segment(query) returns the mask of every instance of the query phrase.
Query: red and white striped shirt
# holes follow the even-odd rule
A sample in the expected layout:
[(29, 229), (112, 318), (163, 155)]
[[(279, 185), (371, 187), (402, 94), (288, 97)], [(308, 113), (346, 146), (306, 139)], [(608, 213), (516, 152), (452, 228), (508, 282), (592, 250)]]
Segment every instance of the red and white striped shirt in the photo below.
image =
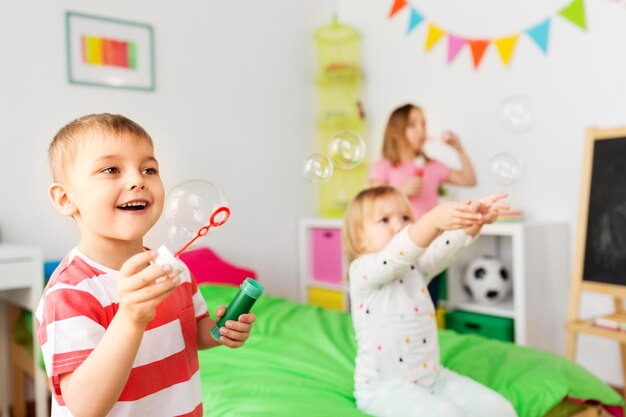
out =
[[(147, 326), (127, 382), (118, 400), (108, 416), (202, 416), (201, 390), (197, 349), (197, 320), (209, 314), (206, 305), (188, 269), (180, 274), (181, 284), (157, 308), (155, 317)], [(119, 307), (115, 281), (116, 271), (105, 267), (88, 258), (75, 248), (63, 260), (52, 276), (45, 290), (36, 313), (36, 333), (41, 346), (50, 383), (53, 392), (51, 417), (72, 416), (64, 401), (60, 386), (60, 375), (73, 371), (80, 366), (100, 341)]]

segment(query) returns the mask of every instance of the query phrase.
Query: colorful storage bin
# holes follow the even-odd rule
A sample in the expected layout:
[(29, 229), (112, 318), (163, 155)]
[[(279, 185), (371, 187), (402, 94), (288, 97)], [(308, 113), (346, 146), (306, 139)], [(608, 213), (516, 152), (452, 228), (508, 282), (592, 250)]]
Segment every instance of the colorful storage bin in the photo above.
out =
[(497, 339), (505, 341), (514, 341), (514, 329), (513, 320), (509, 318), (492, 316), (476, 313), (457, 310), (445, 314), (445, 320), (446, 328), (454, 330), (460, 333), (471, 333), (480, 335), (489, 338)]
[(342, 258), (341, 229), (333, 228), (311, 228), (312, 250), (312, 268), (313, 280), (320, 282), (335, 284), (341, 284), (342, 278)]
[(310, 304), (329, 309), (340, 311), (346, 311), (348, 307), (346, 303), (346, 294), (340, 291), (311, 287), (308, 290), (308, 300)]

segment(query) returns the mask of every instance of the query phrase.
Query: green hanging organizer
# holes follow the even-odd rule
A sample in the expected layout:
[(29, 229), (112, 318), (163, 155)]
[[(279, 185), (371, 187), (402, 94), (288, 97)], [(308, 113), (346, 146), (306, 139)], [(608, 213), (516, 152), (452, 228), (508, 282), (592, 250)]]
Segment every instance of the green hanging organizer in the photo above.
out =
[[(336, 133), (348, 130), (355, 132), (364, 138), (365, 128), (365, 118), (361, 101), (362, 74), (360, 60), (360, 35), (356, 29), (339, 23), (335, 16), (332, 23), (317, 30), (315, 36), (318, 54), (318, 64), (317, 73), (319, 126), (318, 139), (319, 152), (326, 154), (328, 143)], [(318, 214), (323, 217), (342, 217), (348, 204), (353, 197), (366, 186), (367, 170), (366, 162), (363, 162), (351, 170), (345, 170), (335, 167), (331, 180), (319, 187), (318, 204)]]

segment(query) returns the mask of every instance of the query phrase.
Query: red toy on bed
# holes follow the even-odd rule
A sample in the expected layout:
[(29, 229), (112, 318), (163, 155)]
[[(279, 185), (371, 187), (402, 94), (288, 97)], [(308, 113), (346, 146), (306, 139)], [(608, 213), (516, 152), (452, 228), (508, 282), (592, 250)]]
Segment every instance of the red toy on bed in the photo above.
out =
[(210, 249), (207, 247), (200, 247), (183, 252), (179, 255), (180, 259), (185, 263), (195, 278), (198, 284), (207, 283), (233, 285), (238, 286), (248, 277), (256, 279), (256, 273), (252, 270), (236, 266), (222, 259)]

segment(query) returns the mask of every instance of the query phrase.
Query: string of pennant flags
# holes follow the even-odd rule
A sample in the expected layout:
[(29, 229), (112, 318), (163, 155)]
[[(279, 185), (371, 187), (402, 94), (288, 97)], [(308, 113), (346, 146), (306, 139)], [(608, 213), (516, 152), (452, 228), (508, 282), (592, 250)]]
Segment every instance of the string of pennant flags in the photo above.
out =
[(575, 0), (556, 12), (554, 16), (547, 17), (539, 23), (518, 32), (497, 38), (472, 38), (459, 35), (439, 26), (435, 22), (429, 21), (426, 16), (406, 0), (394, 0), (387, 18), (393, 18), (403, 10), (408, 10), (407, 35), (414, 31), (419, 25), (424, 24), (428, 25), (424, 49), (427, 53), (442, 40), (447, 38), (447, 64), (452, 63), (466, 44), (470, 49), (474, 69), (477, 70), (488, 48), (491, 44), (495, 45), (503, 65), (508, 68), (520, 35), (527, 35), (538, 47), (544, 54), (548, 54), (549, 37), (551, 20), (558, 15), (582, 29), (586, 29), (586, 21), (584, 0)]

